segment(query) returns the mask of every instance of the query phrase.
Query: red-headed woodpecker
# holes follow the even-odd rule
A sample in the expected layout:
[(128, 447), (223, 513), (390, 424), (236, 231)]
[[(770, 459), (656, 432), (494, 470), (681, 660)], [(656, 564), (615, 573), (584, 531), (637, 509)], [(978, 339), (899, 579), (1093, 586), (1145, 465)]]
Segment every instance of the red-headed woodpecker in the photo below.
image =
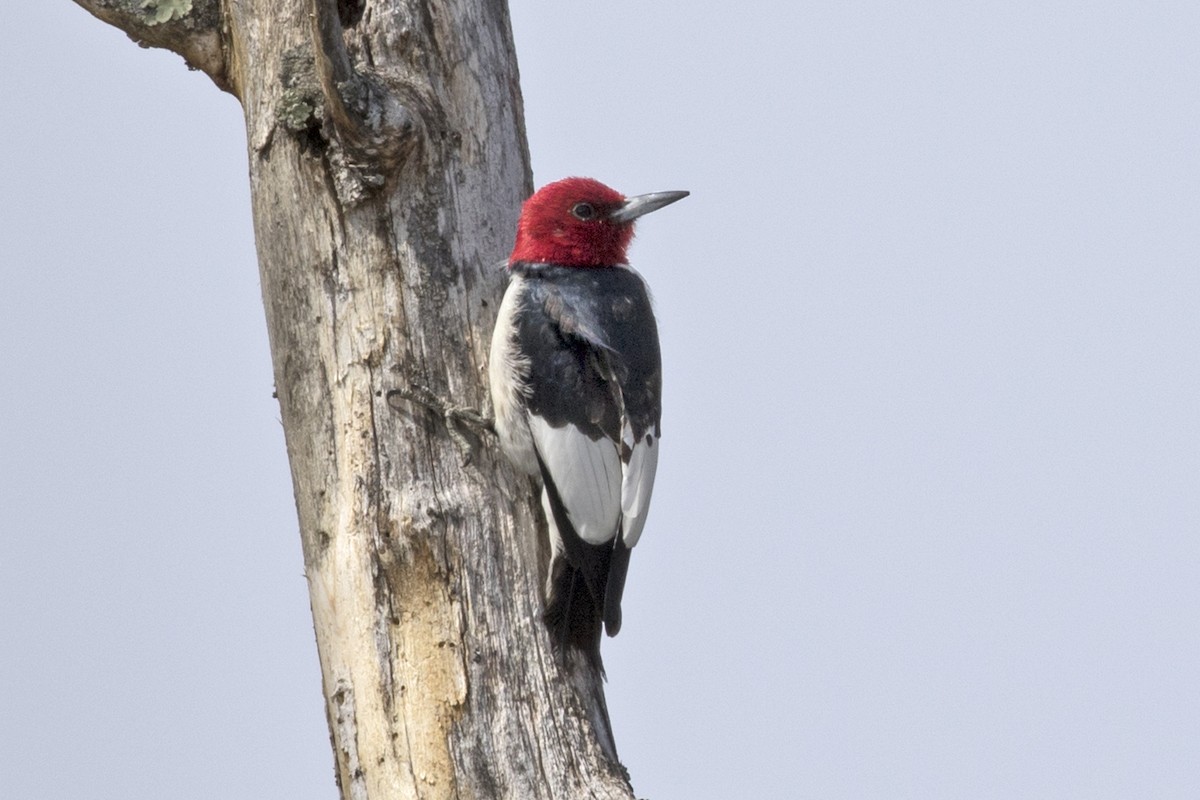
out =
[(548, 570), (545, 620), (557, 645), (578, 647), (598, 666), (601, 625), (613, 637), (621, 627), (621, 601), (630, 555), (645, 525), (655, 476), (661, 427), (661, 364), (656, 322), (644, 280), (627, 264), (626, 254), (636, 218), (688, 196), (684, 190), (626, 197), (593, 179), (569, 178), (545, 186), (523, 204), (515, 245), (508, 263), (509, 281), (492, 340), (489, 369), (496, 428), (503, 450), (517, 467), (542, 481), (542, 503), (550, 532), (552, 560)]

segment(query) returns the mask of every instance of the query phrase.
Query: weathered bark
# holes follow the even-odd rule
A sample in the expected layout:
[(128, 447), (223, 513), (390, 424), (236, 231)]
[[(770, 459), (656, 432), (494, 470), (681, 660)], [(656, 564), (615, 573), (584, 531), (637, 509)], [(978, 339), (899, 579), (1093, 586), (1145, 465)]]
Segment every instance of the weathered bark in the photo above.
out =
[(466, 405), (489, 407), (484, 381), (487, 347), (504, 278), (499, 263), (509, 248), (520, 202), (531, 189), (517, 72), (506, 5), (499, 0), (290, 0), (75, 0), (140, 43), (172, 48), (241, 100), (245, 112), (255, 229), (277, 389), (288, 447), (339, 786), (344, 798), (628, 798), (633, 795), (615, 756), (599, 676), (581, 666), (563, 671), (540, 621), (542, 524), (528, 480), (513, 475), (491, 441), (480, 440), (471, 466), (464, 466), (442, 420), (421, 407), (388, 408), (389, 390), (420, 384)]

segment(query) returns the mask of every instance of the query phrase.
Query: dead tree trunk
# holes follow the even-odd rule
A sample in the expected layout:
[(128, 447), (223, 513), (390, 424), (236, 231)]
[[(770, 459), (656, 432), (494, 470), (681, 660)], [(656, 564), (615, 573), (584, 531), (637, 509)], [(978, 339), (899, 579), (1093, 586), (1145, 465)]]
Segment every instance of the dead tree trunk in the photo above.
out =
[(598, 674), (560, 670), (540, 621), (541, 522), (529, 483), (511, 472), (491, 442), (481, 442), (472, 465), (464, 466), (442, 420), (421, 407), (388, 408), (387, 392), (419, 384), (465, 405), (486, 407), (486, 352), (504, 277), (498, 265), (510, 246), (519, 204), (531, 188), (518, 78), (506, 4), (494, 0), (75, 0), (143, 45), (171, 48), (241, 101), (245, 114), (256, 238), (276, 383), (292, 472), (337, 776), (343, 798), (631, 798), (632, 792), (615, 756)]

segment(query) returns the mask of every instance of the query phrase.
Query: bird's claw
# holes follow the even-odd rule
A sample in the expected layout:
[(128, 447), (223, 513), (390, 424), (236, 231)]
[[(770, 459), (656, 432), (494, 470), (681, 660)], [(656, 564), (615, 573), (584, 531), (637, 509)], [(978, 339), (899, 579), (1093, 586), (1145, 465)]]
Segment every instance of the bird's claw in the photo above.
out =
[(478, 433), (495, 432), (493, 419), (477, 410), (466, 406), (451, 404), (423, 385), (412, 383), (406, 387), (389, 391), (386, 398), (389, 406), (399, 410), (399, 401), (408, 401), (424, 407), (442, 418), (450, 438), (460, 453), (464, 467), (472, 463), (474, 448), (464, 433), (464, 428), (472, 428)]

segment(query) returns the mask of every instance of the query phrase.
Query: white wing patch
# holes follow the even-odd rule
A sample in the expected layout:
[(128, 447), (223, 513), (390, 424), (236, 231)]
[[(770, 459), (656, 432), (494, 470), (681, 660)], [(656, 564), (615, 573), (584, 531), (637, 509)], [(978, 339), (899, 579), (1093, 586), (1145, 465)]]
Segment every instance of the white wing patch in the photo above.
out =
[(631, 548), (637, 543), (647, 518), (658, 462), (658, 438), (648, 434), (639, 442), (634, 445), (632, 431), (627, 420), (622, 429), (622, 438), (631, 450), (630, 462), (625, 465), (621, 493), (622, 526), (624, 531), (623, 541), (627, 548)]
[(592, 440), (572, 424), (557, 429), (536, 415), (529, 415), (529, 426), (536, 449), (551, 476), (579, 537), (590, 544), (599, 544), (612, 541), (621, 522), (623, 471), (616, 445), (607, 439)]

